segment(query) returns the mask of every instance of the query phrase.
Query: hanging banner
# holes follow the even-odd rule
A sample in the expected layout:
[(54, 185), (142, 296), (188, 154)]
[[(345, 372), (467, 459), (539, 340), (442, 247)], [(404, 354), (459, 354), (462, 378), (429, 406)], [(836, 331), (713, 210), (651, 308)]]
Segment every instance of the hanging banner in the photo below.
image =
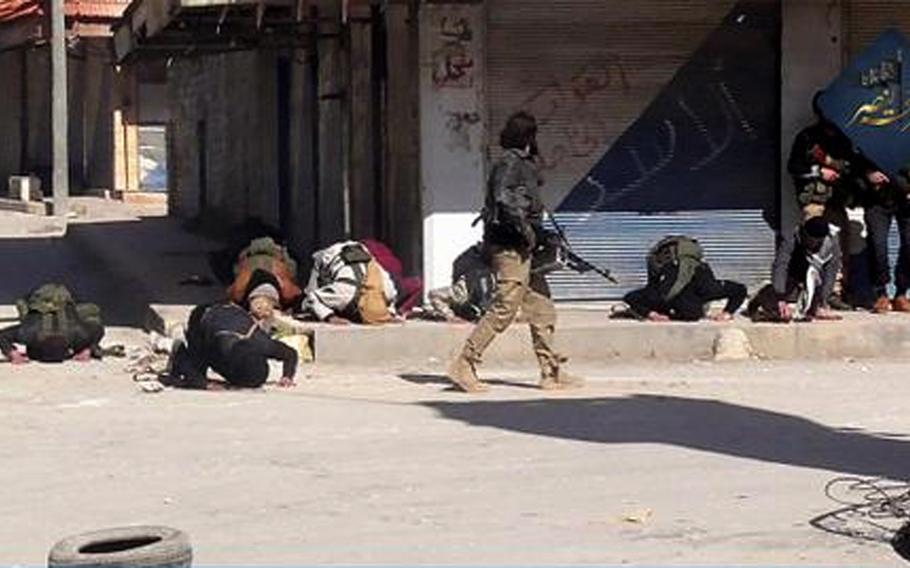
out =
[(910, 53), (910, 47), (905, 36), (896, 30), (887, 30), (866, 50), (852, 61), (845, 71), (822, 92), (817, 102), (821, 114), (836, 125), (864, 155), (889, 175), (894, 176), (910, 162), (910, 64), (906, 61)]

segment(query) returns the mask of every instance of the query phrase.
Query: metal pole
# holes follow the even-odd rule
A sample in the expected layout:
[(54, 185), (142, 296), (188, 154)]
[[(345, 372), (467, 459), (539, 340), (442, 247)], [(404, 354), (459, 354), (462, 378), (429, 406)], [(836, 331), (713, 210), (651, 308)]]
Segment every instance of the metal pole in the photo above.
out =
[(65, 223), (68, 211), (69, 181), (68, 132), (67, 72), (65, 30), (64, 0), (51, 0), (51, 60), (52, 82), (52, 127), (53, 149), (53, 214)]

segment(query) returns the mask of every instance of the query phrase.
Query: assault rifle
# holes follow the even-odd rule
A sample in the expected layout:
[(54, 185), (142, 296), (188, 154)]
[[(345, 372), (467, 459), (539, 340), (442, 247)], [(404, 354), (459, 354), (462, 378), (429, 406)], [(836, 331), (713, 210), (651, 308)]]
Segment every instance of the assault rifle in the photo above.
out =
[(561, 226), (556, 222), (555, 217), (551, 212), (546, 211), (555, 231), (546, 231), (540, 236), (538, 244), (533, 253), (532, 262), (532, 273), (544, 274), (558, 270), (567, 269), (580, 273), (593, 272), (601, 276), (612, 283), (618, 284), (617, 280), (612, 276), (609, 269), (599, 267), (589, 262), (573, 251), (572, 247)]

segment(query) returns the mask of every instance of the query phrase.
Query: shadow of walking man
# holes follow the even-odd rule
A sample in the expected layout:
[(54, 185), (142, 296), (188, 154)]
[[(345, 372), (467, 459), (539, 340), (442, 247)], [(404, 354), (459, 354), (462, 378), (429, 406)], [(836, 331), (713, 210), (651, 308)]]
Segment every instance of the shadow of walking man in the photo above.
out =
[(549, 399), (513, 401), (477, 401), (458, 403), (433, 401), (423, 403), (444, 417), (474, 425), (492, 427), (522, 433), (603, 444), (643, 443), (664, 444), (767, 462), (866, 476), (904, 479), (910, 471), (910, 443), (893, 435), (874, 434), (854, 429), (834, 428), (802, 417), (728, 403), (716, 400), (647, 395), (636, 395), (626, 398)]

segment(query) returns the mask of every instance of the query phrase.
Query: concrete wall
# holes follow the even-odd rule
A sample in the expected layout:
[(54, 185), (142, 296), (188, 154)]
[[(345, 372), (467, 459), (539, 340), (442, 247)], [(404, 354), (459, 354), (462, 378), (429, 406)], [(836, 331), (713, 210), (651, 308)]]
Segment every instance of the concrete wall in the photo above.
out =
[(798, 131), (814, 121), (811, 103), (814, 93), (823, 88), (841, 71), (843, 64), (843, 17), (845, 0), (784, 0), (782, 4), (781, 82), (781, 230), (787, 232), (799, 222), (799, 214), (792, 180), (786, 170), (786, 164), (793, 140)]
[(423, 226), (423, 266), (425, 290), (450, 284), (451, 263), (458, 254), (480, 237), (480, 225), (472, 229), (471, 224), (482, 206), (485, 177), (485, 133), (482, 121), (476, 121), (455, 131), (454, 127), (463, 124), (456, 118), (466, 116), (484, 116), (484, 9), (482, 4), (428, 4), (421, 7), (420, 20), (420, 89), (421, 175)]

